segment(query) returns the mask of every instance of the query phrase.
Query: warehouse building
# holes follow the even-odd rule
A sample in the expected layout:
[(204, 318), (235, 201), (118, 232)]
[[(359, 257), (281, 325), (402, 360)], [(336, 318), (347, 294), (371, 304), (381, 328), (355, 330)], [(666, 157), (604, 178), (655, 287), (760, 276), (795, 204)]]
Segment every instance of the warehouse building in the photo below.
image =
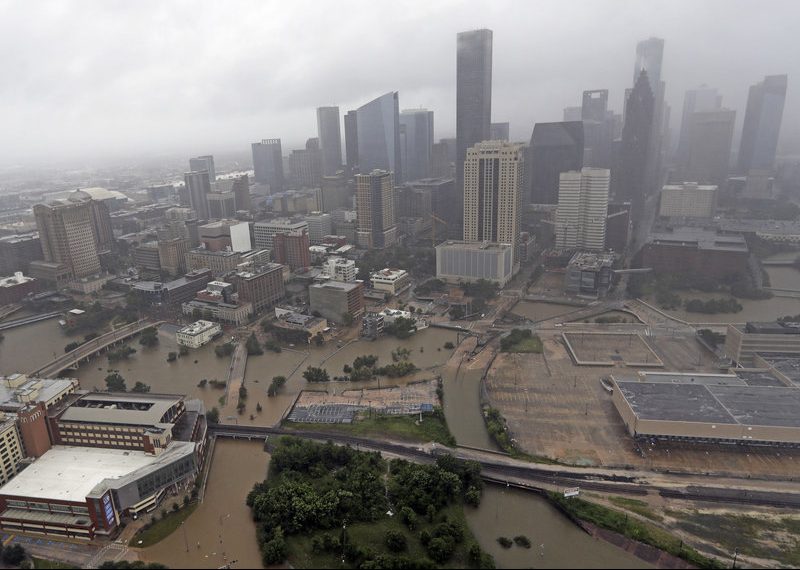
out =
[(636, 376), (612, 375), (614, 404), (631, 436), (635, 438), (653, 438), (687, 442), (776, 446), (800, 446), (800, 388), (788, 386), (770, 374), (711, 374), (639, 372)]
[(800, 323), (790, 322), (749, 322), (743, 325), (728, 324), (724, 350), (725, 354), (734, 364), (744, 367), (753, 366), (757, 354), (767, 355), (772, 354), (779, 354), (800, 356)]

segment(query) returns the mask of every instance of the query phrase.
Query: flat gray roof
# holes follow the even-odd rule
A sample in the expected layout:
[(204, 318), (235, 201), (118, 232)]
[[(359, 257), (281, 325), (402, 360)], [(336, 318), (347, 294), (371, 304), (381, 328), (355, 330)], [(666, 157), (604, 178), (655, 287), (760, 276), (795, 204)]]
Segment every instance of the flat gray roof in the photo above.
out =
[(60, 417), (60, 421), (68, 421), (125, 425), (154, 426), (160, 424), (165, 413), (173, 406), (182, 400), (182, 396), (145, 394), (139, 397), (122, 393), (89, 393), (73, 402)]
[(621, 393), (639, 419), (646, 420), (748, 425), (756, 426), (800, 428), (800, 389), (780, 386), (716, 385), (684, 384), (617, 380), (617, 385)]

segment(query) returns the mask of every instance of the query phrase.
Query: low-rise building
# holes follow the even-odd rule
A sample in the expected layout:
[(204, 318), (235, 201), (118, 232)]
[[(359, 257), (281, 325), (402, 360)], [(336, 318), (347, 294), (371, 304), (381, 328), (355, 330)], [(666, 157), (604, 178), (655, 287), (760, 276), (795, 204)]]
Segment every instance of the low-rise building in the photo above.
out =
[(193, 271), (203, 269), (209, 269), (215, 276), (219, 276), (234, 270), (242, 262), (241, 253), (232, 251), (211, 251), (204, 248), (197, 248), (186, 253), (186, 266), (189, 271)]
[(656, 274), (668, 274), (672, 275), (691, 274), (709, 279), (719, 280), (748, 272), (749, 249), (743, 236), (722, 234), (709, 230), (691, 227), (679, 227), (667, 232), (657, 232), (651, 233), (638, 255), (638, 267), (651, 267)]
[(716, 204), (717, 186), (713, 185), (700, 185), (695, 182), (684, 182), (683, 184), (663, 186), (660, 197), (659, 215), (663, 217), (696, 218), (709, 218), (713, 216)]
[(196, 322), (181, 328), (176, 333), (176, 340), (179, 345), (185, 346), (191, 348), (199, 348), (222, 334), (222, 328), (218, 323), (202, 320)]
[(276, 305), (286, 294), (284, 279), (284, 266), (276, 263), (267, 263), (259, 265), (254, 265), (246, 268), (242, 268), (228, 278), (235, 286), (240, 302), (246, 302), (252, 305), (254, 315)]
[(373, 288), (379, 290), (384, 291), (392, 295), (396, 295), (408, 289), (411, 285), (411, 278), (406, 270), (398, 269), (390, 269), (388, 268), (371, 274), (370, 279)]
[(314, 284), (309, 287), (310, 306), (312, 311), (331, 321), (342, 322), (348, 319), (354, 320), (361, 316), (364, 312), (363, 284), (359, 282), (346, 283), (335, 281), (329, 281), (324, 283)]
[(130, 289), (152, 304), (179, 305), (190, 300), (212, 280), (212, 272), (208, 269), (200, 269), (189, 272), (183, 277), (164, 283), (152, 281), (138, 281)]
[(605, 295), (611, 285), (612, 277), (612, 268), (614, 261), (614, 255), (590, 252), (578, 252), (572, 258), (567, 266), (564, 283), (566, 292), (581, 295), (587, 295), (595, 297)]
[(291, 311), (280, 311), (280, 316), (276, 310), (277, 318), (273, 325), (277, 327), (292, 330), (303, 331), (307, 333), (308, 337), (308, 342), (317, 335), (322, 335), (328, 328), (328, 324), (326, 319), (307, 315), (297, 312)]
[(0, 305), (17, 303), (29, 294), (38, 292), (38, 281), (34, 278), (25, 276), (22, 272), (16, 272), (13, 276), (7, 277), (0, 277)]
[(483, 279), (496, 283), (502, 288), (512, 278), (514, 269), (513, 257), (514, 253), (514, 245), (508, 244), (481, 242), (448, 241), (436, 246), (436, 254), (437, 278), (451, 283), (472, 282)]
[(199, 291), (193, 300), (183, 303), (182, 308), (183, 314), (190, 315), (195, 318), (212, 319), (219, 322), (239, 326), (248, 322), (252, 314), (252, 304), (248, 302), (240, 302), (238, 294), (234, 293), (232, 284), (220, 281), (212, 281), (207, 285), (206, 289)]
[(749, 322), (744, 325), (728, 324), (725, 341), (724, 354), (734, 363), (743, 367), (749, 367), (753, 365), (756, 355), (800, 355), (800, 322)]
[(385, 320), (383, 315), (379, 313), (369, 312), (364, 315), (362, 321), (361, 336), (373, 339), (380, 337), (383, 334), (385, 326)]

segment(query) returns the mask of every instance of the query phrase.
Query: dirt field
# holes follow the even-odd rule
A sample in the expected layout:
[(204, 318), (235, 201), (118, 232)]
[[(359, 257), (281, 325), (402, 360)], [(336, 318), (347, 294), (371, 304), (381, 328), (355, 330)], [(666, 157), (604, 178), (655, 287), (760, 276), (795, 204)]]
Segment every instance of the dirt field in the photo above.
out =
[[(732, 450), (718, 446), (699, 447), (691, 446), (682, 448), (658, 443), (638, 449), (626, 430), (612, 402), (611, 395), (601, 386), (600, 379), (616, 370), (635, 372), (638, 368), (628, 368), (618, 363), (616, 367), (574, 366), (559, 334), (544, 338), (544, 354), (499, 354), (488, 374), (486, 388), (491, 405), (500, 410), (520, 448), (529, 453), (576, 465), (629, 466), (651, 469), (776, 477), (795, 477), (800, 466), (800, 452), (770, 449)], [(690, 351), (688, 341), (670, 338), (668, 342), (658, 339), (659, 353), (664, 353), (676, 360), (683, 351)], [(675, 370), (694, 369), (696, 365), (696, 359)]]
[(644, 340), (637, 334), (611, 333), (577, 332), (564, 332), (563, 337), (567, 339), (573, 351), (576, 360), (581, 363), (593, 363), (609, 365), (621, 364), (632, 365), (663, 366), (662, 362)]

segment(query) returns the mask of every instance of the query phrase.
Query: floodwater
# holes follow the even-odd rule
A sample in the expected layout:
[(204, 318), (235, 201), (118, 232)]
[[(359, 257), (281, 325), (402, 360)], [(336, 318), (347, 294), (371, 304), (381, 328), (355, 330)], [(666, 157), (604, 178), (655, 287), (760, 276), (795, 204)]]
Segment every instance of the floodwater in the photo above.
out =
[[(603, 541), (589, 536), (570, 521), (544, 499), (528, 492), (488, 484), (484, 490), (481, 506), (477, 509), (465, 507), (465, 513), (469, 526), (482, 548), (494, 556), (498, 568), (652, 568), (652, 566), (621, 549)], [(529, 550), (515, 544), (507, 550), (497, 543), (497, 538), (504, 536), (511, 539), (519, 535), (526, 535), (533, 544)]]
[(515, 306), (512, 313), (534, 321), (539, 321), (548, 319), (581, 309), (579, 307), (536, 301), (520, 301)]
[[(58, 323), (58, 318), (48, 320), (3, 331), (4, 339), (0, 344), (0, 374), (6, 375), (16, 372), (27, 373), (64, 354), (64, 346), (75, 340), (81, 340), (83, 335), (72, 337), (65, 334)], [(11, 319), (24, 317), (19, 313), (12, 315)]]
[[(214, 352), (215, 342), (198, 349), (191, 349), (188, 355), (179, 358), (173, 362), (167, 362), (168, 353), (179, 351), (175, 336), (176, 327), (169, 325), (162, 325), (159, 329), (159, 343), (155, 347), (147, 348), (139, 344), (137, 336), (126, 343), (138, 351), (127, 359), (109, 363), (104, 353), (99, 355), (80, 367), (75, 375), (80, 379), (81, 387), (85, 389), (105, 389), (104, 379), (110, 369), (117, 370), (126, 380), (129, 391), (137, 381), (150, 385), (153, 393), (182, 394), (203, 400), (207, 407), (219, 406), (219, 398), (224, 395), (224, 390), (212, 388), (209, 384), (204, 389), (197, 386), (202, 379), (226, 381), (230, 357), (217, 357)], [(218, 343), (224, 342), (221, 338)]]
[[(480, 396), (480, 385), (483, 369), (468, 369), (465, 358), (461, 367), (443, 370), (444, 413), (449, 428), (459, 445), (488, 449), (498, 449), (487, 433), (482, 414)], [(465, 342), (475, 342), (470, 339)]]
[[(743, 306), (743, 310), (737, 313), (725, 313), (713, 314), (691, 313), (684, 310), (671, 310), (666, 312), (683, 320), (694, 323), (743, 323), (749, 321), (771, 321), (783, 316), (800, 314), (800, 298), (794, 298), (775, 296), (770, 299), (756, 300), (738, 299), (739, 303)], [(774, 266), (764, 267), (770, 277), (771, 287), (786, 289), (800, 290), (800, 272), (792, 267)], [(704, 300), (725, 296), (718, 293), (688, 292), (681, 292), (681, 296), (686, 299), (699, 299)]]
[(197, 509), (186, 521), (183, 528), (179, 529), (159, 543), (139, 552), (140, 559), (150, 562), (159, 562), (171, 568), (219, 568), (235, 559), (235, 568), (262, 568), (261, 559), (256, 537), (256, 528), (245, 502), (246, 496), (255, 484), (266, 479), (269, 456), (263, 449), (263, 442), (218, 439), (216, 444), (204, 500)]

